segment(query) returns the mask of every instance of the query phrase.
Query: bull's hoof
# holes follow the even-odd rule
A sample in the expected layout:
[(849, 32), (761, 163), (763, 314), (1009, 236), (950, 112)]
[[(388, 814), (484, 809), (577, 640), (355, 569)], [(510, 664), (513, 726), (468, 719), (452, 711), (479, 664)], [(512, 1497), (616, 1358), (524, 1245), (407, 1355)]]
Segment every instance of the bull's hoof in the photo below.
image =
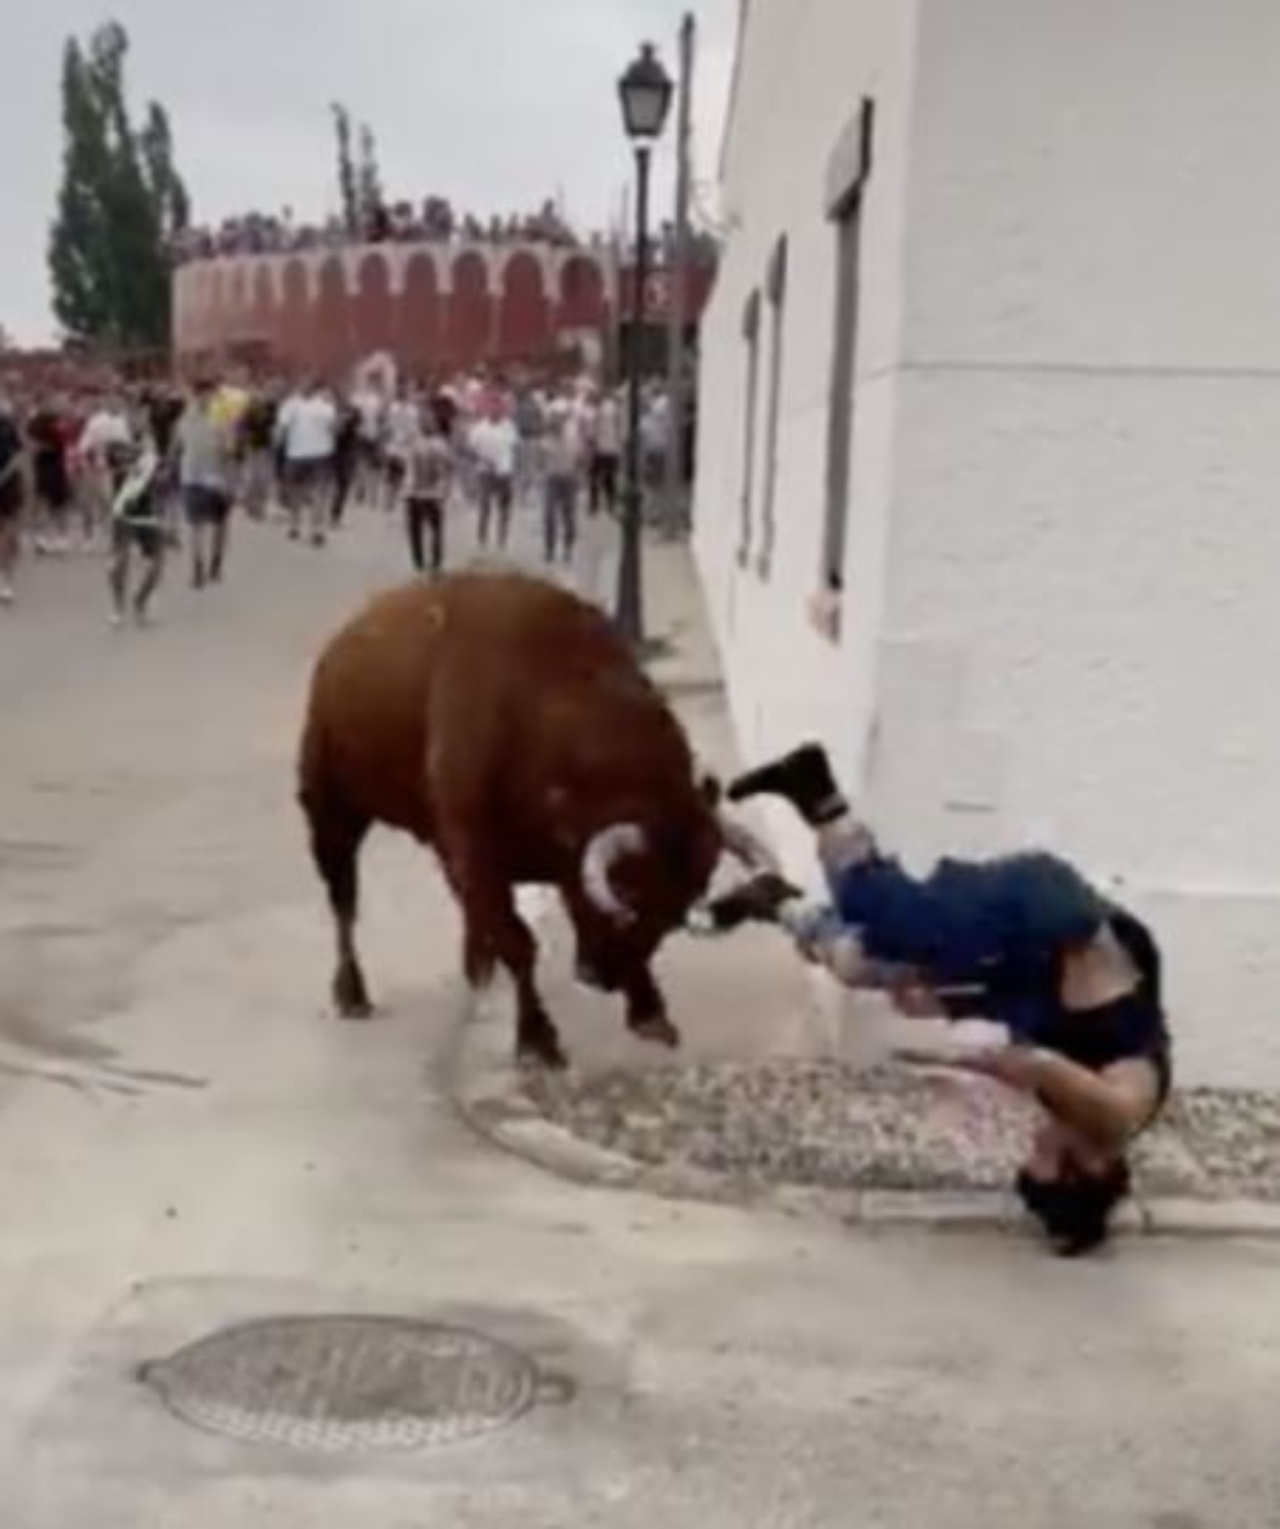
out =
[(647, 1043), (663, 1046), (673, 1050), (679, 1049), (681, 1042), (680, 1032), (666, 1015), (659, 1014), (635, 1018), (628, 1021), (629, 1028), (634, 1035)]
[(333, 1001), (339, 1018), (346, 1021), (366, 1021), (373, 1017), (374, 1009), (361, 974), (357, 971), (340, 971), (333, 983)]
[(517, 1042), (517, 1064), (538, 1067), (557, 1072), (567, 1071), (569, 1065), (568, 1058), (557, 1036), (552, 1034), (523, 1037)]

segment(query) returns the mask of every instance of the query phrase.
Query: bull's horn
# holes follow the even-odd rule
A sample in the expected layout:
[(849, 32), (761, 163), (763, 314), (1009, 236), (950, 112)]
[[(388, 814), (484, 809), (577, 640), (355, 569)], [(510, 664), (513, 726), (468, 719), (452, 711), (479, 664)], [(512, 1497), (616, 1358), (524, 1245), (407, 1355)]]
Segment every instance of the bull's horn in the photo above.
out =
[(764, 841), (742, 822), (720, 813), (719, 822), (726, 851), (750, 869), (756, 871), (780, 872), (780, 864), (773, 852)]
[(618, 823), (605, 828), (591, 839), (583, 855), (581, 877), (585, 893), (595, 907), (619, 923), (629, 922), (635, 916), (613, 889), (610, 875), (619, 859), (644, 852), (646, 840), (644, 829), (633, 823)]

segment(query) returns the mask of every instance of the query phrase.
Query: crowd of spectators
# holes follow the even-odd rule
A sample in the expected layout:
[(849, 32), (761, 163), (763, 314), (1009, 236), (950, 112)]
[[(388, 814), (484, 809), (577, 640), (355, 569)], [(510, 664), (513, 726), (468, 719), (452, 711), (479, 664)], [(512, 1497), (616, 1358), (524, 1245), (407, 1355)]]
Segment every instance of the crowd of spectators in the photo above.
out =
[[(445, 198), (427, 197), (418, 207), (404, 200), (376, 210), (354, 234), (343, 219), (333, 215), (321, 224), (299, 223), (289, 207), (277, 215), (254, 212), (224, 220), (217, 228), (189, 227), (174, 241), (173, 256), (177, 264), (223, 256), (291, 253), (340, 248), (355, 242), (516, 245), (533, 243), (600, 254), (613, 245), (601, 232), (583, 236), (571, 227), (550, 200), (535, 214), (481, 218), (471, 213), (458, 214)], [(666, 222), (654, 232), (655, 257), (662, 263), (673, 263), (675, 256), (675, 228)], [(715, 263), (717, 244), (711, 235), (699, 230), (692, 235), (694, 263)], [(630, 249), (630, 240), (624, 242), (624, 259)]]
[(417, 206), (405, 200), (374, 210), (354, 233), (343, 218), (332, 216), (322, 224), (298, 223), (289, 207), (277, 215), (254, 212), (227, 219), (215, 228), (189, 227), (176, 238), (173, 253), (178, 263), (227, 255), (288, 253), (345, 246), (355, 239), (371, 243), (406, 242), (448, 243), (454, 241), (497, 244), (538, 243), (564, 248), (601, 248), (605, 242), (602, 235), (580, 237), (549, 200), (537, 213), (483, 219), (471, 213), (460, 214), (443, 197), (430, 196)]

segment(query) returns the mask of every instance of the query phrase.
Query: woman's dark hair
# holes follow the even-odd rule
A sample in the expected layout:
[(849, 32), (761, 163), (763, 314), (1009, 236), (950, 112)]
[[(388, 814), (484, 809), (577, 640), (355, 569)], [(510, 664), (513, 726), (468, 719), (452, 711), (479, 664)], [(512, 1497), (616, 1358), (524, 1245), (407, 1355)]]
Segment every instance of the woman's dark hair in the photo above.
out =
[(1121, 1160), (1101, 1175), (1070, 1174), (1062, 1179), (1039, 1186), (1034, 1204), (1028, 1204), (1040, 1220), (1055, 1251), (1066, 1258), (1080, 1256), (1097, 1248), (1106, 1241), (1111, 1216), (1115, 1208), (1129, 1193), (1131, 1181), (1128, 1165)]

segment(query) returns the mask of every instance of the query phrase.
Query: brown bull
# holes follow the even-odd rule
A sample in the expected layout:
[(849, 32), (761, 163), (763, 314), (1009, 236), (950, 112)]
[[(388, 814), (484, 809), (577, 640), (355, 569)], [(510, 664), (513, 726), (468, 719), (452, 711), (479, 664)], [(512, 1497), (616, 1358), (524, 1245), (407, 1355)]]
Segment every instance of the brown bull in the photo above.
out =
[(315, 669), (301, 753), (300, 798), (336, 922), (338, 962), (332, 990), (340, 1015), (359, 1019), (371, 1011), (355, 943), (359, 847), (374, 822), (400, 829), (435, 849), (464, 916), (466, 977), (479, 986), (501, 962), (516, 984), (518, 1055), (561, 1067), (565, 1054), (535, 985), (536, 944), (514, 901), (518, 884), (557, 887), (576, 934), (580, 980), (625, 998), (630, 1029), (647, 1039), (674, 1046), (680, 1041), (649, 967), (652, 955), (704, 892), (723, 849), (749, 859), (756, 847), (718, 819), (716, 782), (698, 780), (689, 744), (679, 723), (606, 618), (596, 608), (556, 586), (520, 574), (477, 572), (397, 589), (376, 599), (332, 640)]

